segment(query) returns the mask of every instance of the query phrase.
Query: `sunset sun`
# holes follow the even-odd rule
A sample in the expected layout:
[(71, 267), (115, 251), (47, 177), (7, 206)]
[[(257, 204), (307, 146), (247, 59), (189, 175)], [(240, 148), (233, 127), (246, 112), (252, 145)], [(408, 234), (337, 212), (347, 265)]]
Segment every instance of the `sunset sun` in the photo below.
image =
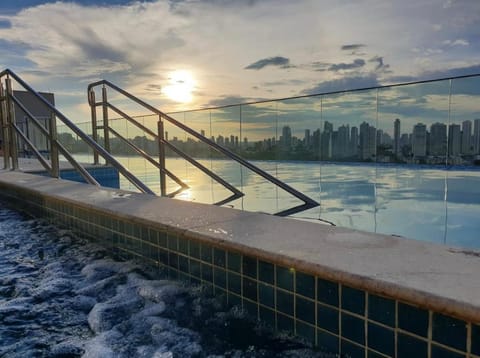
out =
[(162, 92), (164, 94), (170, 99), (177, 102), (186, 103), (192, 101), (192, 92), (195, 86), (195, 82), (192, 75), (189, 71), (181, 70), (173, 71), (169, 76), (167, 85), (163, 87)]

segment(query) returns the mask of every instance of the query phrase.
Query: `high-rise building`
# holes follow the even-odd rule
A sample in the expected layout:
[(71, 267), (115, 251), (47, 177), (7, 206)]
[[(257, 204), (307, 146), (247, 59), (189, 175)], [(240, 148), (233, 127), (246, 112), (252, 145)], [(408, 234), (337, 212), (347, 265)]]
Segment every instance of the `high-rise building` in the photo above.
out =
[(348, 153), (350, 130), (348, 125), (343, 125), (338, 128), (337, 146), (338, 154), (337, 154), (339, 158), (344, 158), (348, 156)]
[(427, 153), (427, 137), (426, 124), (419, 123), (414, 126), (412, 136), (412, 149), (414, 157), (425, 157)]
[(469, 120), (467, 120), (462, 122), (462, 129), (461, 146), (461, 150), (462, 154), (471, 154), (472, 152), (472, 122)]
[(461, 134), (460, 125), (456, 124), (451, 124), (449, 125), (448, 136), (448, 152), (450, 156), (456, 156), (460, 155), (461, 151)]
[(305, 129), (304, 144), (304, 146), (308, 148), (309, 147), (311, 146), (311, 140), (310, 129)]
[(474, 150), (474, 154), (480, 154), (480, 119), (475, 119), (474, 122), (474, 127), (473, 138), (474, 144), (473, 142)]
[(291, 128), (288, 126), (284, 126), (282, 129), (282, 139), (281, 143), (284, 148), (291, 148), (292, 144), (292, 135)]
[(359, 155), (358, 154), (359, 136), (359, 132), (357, 126), (356, 128), (355, 126), (351, 128), (350, 141), (350, 150), (349, 154), (353, 156)]
[(435, 123), (431, 125), (430, 132), (430, 139), (429, 154), (435, 156), (446, 156), (447, 152), (447, 126), (442, 123)]
[(376, 153), (376, 129), (374, 126), (370, 126), (367, 122), (363, 122), (360, 126), (359, 145), (360, 143), (360, 158), (363, 160), (374, 160)]
[(401, 130), (400, 121), (397, 117), (394, 122), (394, 154), (398, 156), (400, 153), (400, 142)]

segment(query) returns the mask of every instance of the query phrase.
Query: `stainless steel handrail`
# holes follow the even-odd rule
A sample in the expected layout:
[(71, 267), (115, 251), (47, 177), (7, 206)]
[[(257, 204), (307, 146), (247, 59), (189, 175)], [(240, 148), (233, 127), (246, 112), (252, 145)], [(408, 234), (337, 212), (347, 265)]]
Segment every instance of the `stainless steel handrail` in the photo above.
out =
[[(79, 128), (54, 106), (50, 103), (17, 75), (12, 71), (7, 69), (0, 72), (0, 78), (7, 76), (11, 77), (26, 90), (36, 97), (40, 102), (52, 111), (58, 119), (62, 122), (92, 148), (94, 152), (102, 156), (106, 161), (114, 167), (134, 185), (142, 192), (150, 194), (154, 194), (154, 192), (145, 185), (112, 156), (102, 147)], [(98, 183), (61, 145), (59, 148), (72, 166), (77, 169), (88, 182), (95, 185), (99, 185)], [(7, 93), (6, 96), (15, 97), (12, 95)], [(27, 117), (32, 115), (27, 113)]]
[[(126, 97), (171, 123), (224, 155), (242, 165), (265, 179), (279, 187), (303, 202), (303, 204), (276, 213), (273, 215), (282, 216), (286, 216), (315, 207), (320, 205), (319, 203), (285, 183), (247, 161), (238, 155), (214, 142), (187, 126), (133, 95), (110, 82), (106, 80), (101, 80), (88, 85), (88, 94), (89, 103), (92, 107), (100, 105), (92, 100), (96, 97), (89, 94), (94, 92), (93, 88), (100, 85), (110, 87)], [(169, 145), (168, 141), (163, 140), (165, 144)]]

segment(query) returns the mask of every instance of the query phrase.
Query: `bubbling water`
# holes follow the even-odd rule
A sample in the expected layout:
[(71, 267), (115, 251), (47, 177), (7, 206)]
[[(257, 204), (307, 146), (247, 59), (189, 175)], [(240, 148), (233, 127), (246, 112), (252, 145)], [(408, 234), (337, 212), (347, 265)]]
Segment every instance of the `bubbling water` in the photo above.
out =
[(40, 220), (32, 220), (3, 206), (0, 211), (0, 357), (121, 357), (149, 357), (162, 358), (187, 357), (335, 357), (335, 355), (313, 350), (298, 340), (273, 332), (247, 315), (237, 307), (227, 309), (220, 300), (209, 296), (198, 286), (190, 287), (175, 281), (154, 279), (154, 273), (132, 261), (121, 262), (109, 257), (105, 249), (73, 235), (70, 231), (59, 229)]

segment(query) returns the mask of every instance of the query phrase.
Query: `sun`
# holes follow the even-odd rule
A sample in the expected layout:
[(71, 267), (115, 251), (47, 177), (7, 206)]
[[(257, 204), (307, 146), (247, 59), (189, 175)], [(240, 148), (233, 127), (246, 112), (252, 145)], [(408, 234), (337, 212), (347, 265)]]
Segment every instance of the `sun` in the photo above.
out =
[(192, 75), (189, 71), (183, 70), (176, 70), (170, 74), (168, 79), (169, 83), (163, 87), (162, 92), (165, 95), (170, 99), (176, 102), (186, 103), (192, 101), (192, 93), (196, 84)]

